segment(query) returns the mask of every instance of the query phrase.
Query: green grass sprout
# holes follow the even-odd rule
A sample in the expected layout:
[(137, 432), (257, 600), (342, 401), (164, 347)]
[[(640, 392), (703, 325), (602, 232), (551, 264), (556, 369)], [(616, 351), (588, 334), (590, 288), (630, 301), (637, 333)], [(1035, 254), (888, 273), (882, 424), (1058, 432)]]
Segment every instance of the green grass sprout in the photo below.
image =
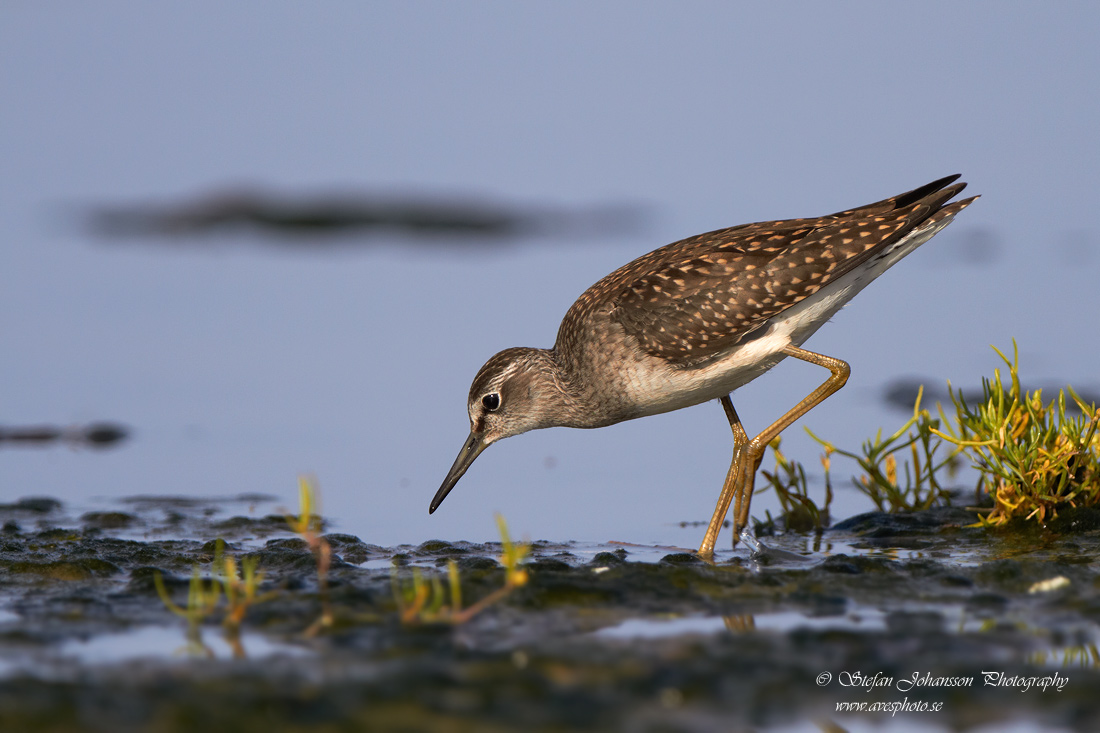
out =
[[(874, 438), (863, 443), (861, 453), (846, 451), (819, 437), (807, 428), (809, 435), (825, 449), (827, 458), (834, 453), (856, 461), (863, 473), (852, 483), (872, 500), (879, 511), (901, 512), (922, 510), (950, 502), (950, 492), (939, 483), (943, 468), (953, 471), (960, 449), (950, 450), (940, 459), (936, 455), (943, 445), (937, 431), (942, 420), (934, 418), (928, 410), (921, 408), (923, 386), (918, 392), (911, 418), (885, 440), (880, 429)], [(902, 466), (903, 482), (897, 457), (899, 453), (903, 456)], [(828, 482), (830, 463), (827, 459), (824, 463)]]
[(524, 565), (531, 549), (527, 543), (516, 543), (511, 540), (506, 523), (502, 516), (497, 514), (496, 519), (501, 537), (502, 553), (499, 559), (505, 571), (504, 584), (466, 608), (462, 604), (461, 580), (457, 564), (452, 560), (448, 560), (446, 578), (449, 589), (445, 591), (443, 580), (439, 574), (433, 573), (426, 579), (420, 568), (412, 568), (409, 582), (403, 582), (396, 566), (391, 570), (391, 588), (401, 622), (406, 625), (440, 623), (458, 625), (463, 624), (492, 605), (501, 601), (516, 589), (528, 583), (529, 575)]
[(193, 566), (186, 606), (181, 606), (175, 603), (165, 585), (162, 575), (158, 572), (154, 574), (154, 583), (160, 600), (170, 611), (187, 620), (187, 636), (189, 647), (194, 651), (210, 657), (211, 651), (202, 643), (201, 626), (204, 621), (218, 611), (223, 595), (226, 602), (225, 615), (222, 622), (227, 640), (234, 650), (234, 656), (244, 657), (244, 650), (240, 642), (240, 626), (249, 608), (274, 596), (274, 593), (261, 594), (257, 592), (265, 574), (257, 570), (258, 558), (244, 558), (239, 568), (236, 560), (224, 553), (224, 541), (219, 538), (216, 542), (210, 577), (204, 580), (197, 564)]
[(319, 596), (322, 608), (321, 615), (305, 632), (307, 637), (312, 637), (324, 629), (332, 627), (334, 620), (328, 589), (328, 575), (331, 564), (332, 552), (330, 543), (321, 535), (323, 524), (319, 511), (319, 491), (315, 485), (315, 481), (305, 476), (299, 476), (299, 495), (300, 503), (298, 516), (286, 515), (287, 521), (292, 531), (300, 536), (306, 543), (315, 558), (317, 566)]
[[(808, 484), (804, 468), (799, 462), (788, 459), (780, 450), (781, 439), (777, 436), (769, 445), (776, 460), (776, 466), (773, 472), (765, 470), (760, 473), (767, 483), (761, 490), (771, 488), (775, 491), (781, 507), (783, 520), (787, 529), (799, 532), (815, 531), (820, 533), (829, 523), (829, 511), (833, 497), (831, 483), (826, 481), (824, 505), (820, 508), (808, 494)], [(764, 526), (776, 524), (768, 512)], [(828, 466), (828, 448), (827, 454), (822, 457), (823, 465)]]
[(174, 602), (159, 571), (154, 574), (154, 581), (158, 595), (163, 604), (173, 613), (187, 620), (186, 638), (188, 643), (188, 649), (192, 654), (210, 657), (212, 653), (202, 640), (201, 625), (206, 618), (216, 611), (221, 593), (220, 585), (215, 580), (205, 581), (201, 576), (199, 567), (194, 565), (190, 581), (186, 606), (180, 606)]
[(258, 569), (259, 557), (245, 557), (240, 563), (239, 569), (236, 559), (227, 555), (220, 566), (214, 565), (226, 599), (227, 611), (222, 624), (236, 635), (249, 608), (277, 596), (276, 592), (259, 593), (259, 588), (263, 581), (265, 573)]

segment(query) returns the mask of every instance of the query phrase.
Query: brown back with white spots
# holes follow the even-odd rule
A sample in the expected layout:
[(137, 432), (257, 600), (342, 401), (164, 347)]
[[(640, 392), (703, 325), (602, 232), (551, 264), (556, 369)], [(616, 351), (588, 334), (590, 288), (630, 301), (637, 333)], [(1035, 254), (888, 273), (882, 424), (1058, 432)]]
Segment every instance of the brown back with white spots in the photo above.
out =
[(645, 352), (678, 367), (688, 368), (704, 365), (767, 324), (769, 320), (896, 243), (917, 228), (957, 213), (974, 199), (944, 205), (964, 188), (965, 184), (948, 185), (959, 176), (952, 176), (880, 202), (819, 218), (754, 223), (698, 235), (665, 246), (639, 258), (602, 279), (582, 295), (566, 315), (558, 335), (557, 351), (570, 348), (563, 342), (584, 334), (583, 322), (597, 310), (610, 306), (610, 315)]

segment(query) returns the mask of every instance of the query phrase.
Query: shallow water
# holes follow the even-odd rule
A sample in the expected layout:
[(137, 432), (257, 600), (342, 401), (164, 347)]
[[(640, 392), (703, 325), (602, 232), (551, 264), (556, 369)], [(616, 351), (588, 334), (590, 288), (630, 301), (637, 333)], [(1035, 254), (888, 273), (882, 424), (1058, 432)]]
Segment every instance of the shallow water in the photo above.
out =
[[(42, 680), (70, 680), (76, 670), (188, 658), (227, 660), (240, 656), (240, 649), (251, 660), (261, 660), (276, 656), (296, 656), (311, 655), (310, 650), (253, 632), (244, 632), (235, 644), (218, 634), (205, 634), (201, 643), (190, 642), (184, 638), (178, 625), (132, 626), (123, 631), (95, 633), (83, 638), (74, 638), (39, 650), (25, 652), (0, 661), (0, 678), (27, 676)], [(0, 625), (7, 622), (0, 618)]]
[[(528, 583), (461, 626), (427, 623), (401, 625), (391, 583), (393, 568), (407, 585), (411, 573), (442, 574), (449, 559), (457, 562), (466, 606), (502, 586), (498, 543), (428, 541), (415, 546), (381, 547), (347, 534), (326, 534), (335, 554), (328, 580), (334, 624), (314, 637), (303, 634), (322, 612), (315, 559), (263, 496), (210, 499), (130, 498), (107, 506), (75, 509), (42, 498), (0, 506), (0, 712), (4, 730), (59, 730), (79, 722), (83, 730), (137, 730), (154, 718), (162, 730), (190, 730), (196, 718), (223, 729), (272, 731), (368, 719), (378, 726), (419, 730), (486, 729), (499, 726), (546, 730), (809, 730), (807, 721), (829, 720), (855, 730), (992, 730), (1009, 718), (1020, 732), (1043, 729), (1094, 730), (1100, 721), (1098, 629), (1100, 521), (1089, 511), (1063, 521), (1073, 534), (1042, 530), (991, 532), (967, 526), (973, 515), (948, 509), (903, 516), (861, 514), (816, 537), (791, 534), (761, 537), (762, 551), (724, 550), (711, 566), (674, 547), (568, 542), (533, 542)], [(193, 634), (159, 599), (151, 577), (160, 571), (177, 603), (183, 604), (191, 567), (210, 568), (216, 536), (225, 539), (229, 555), (258, 557), (270, 599), (249, 609), (238, 639), (225, 634), (216, 612)], [(838, 711), (838, 703), (903, 703), (941, 706), (935, 713)], [(913, 674), (975, 678), (969, 687), (896, 688)], [(839, 683), (844, 675), (891, 677), (893, 688)], [(1019, 680), (1047, 678), (1062, 680), (1062, 690), (1019, 689)], [(981, 672), (993, 670), (1018, 686), (985, 686)], [(824, 672), (832, 676), (828, 685), (814, 683)]]

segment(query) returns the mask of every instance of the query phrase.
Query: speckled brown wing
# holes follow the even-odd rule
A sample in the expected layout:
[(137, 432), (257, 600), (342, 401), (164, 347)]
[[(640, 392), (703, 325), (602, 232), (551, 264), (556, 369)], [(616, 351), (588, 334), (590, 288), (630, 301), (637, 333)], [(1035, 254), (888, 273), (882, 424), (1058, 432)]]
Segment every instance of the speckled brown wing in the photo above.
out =
[(590, 289), (612, 299), (611, 315), (645, 352), (683, 369), (700, 366), (719, 356), (784, 311), (869, 259), (929, 220), (950, 215), (943, 205), (966, 185), (947, 186), (954, 176), (877, 203), (820, 218), (763, 222), (703, 234), (662, 247), (616, 271)]

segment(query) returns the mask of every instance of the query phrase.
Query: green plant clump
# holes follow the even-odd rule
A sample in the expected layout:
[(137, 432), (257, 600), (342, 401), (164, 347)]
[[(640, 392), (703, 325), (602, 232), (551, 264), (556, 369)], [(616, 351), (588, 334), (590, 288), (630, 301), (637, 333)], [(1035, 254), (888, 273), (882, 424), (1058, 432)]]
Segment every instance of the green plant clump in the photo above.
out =
[[(1018, 350), (1014, 341), (1013, 359), (993, 347), (1009, 369), (1007, 385), (997, 368), (992, 379), (982, 378), (983, 398), (972, 406), (948, 383), (955, 414), (948, 417), (940, 406), (938, 419), (920, 405), (923, 391), (918, 392), (912, 417), (894, 433), (884, 439), (881, 432), (863, 443), (860, 453), (843, 450), (807, 430), (811, 437), (823, 446), (826, 493), (825, 507), (820, 510), (809, 496), (804, 467), (780, 453), (778, 439), (771, 446), (776, 458), (776, 471), (762, 473), (769, 487), (776, 489), (789, 529), (820, 529), (826, 521), (832, 495), (830, 472), (833, 453), (854, 460), (863, 471), (852, 483), (872, 500), (879, 511), (900, 512), (921, 510), (950, 503), (951, 493), (943, 484), (945, 471), (950, 478), (964, 458), (979, 472), (977, 491), (991, 496), (994, 505), (979, 516), (979, 525), (996, 527), (1016, 518), (1043, 523), (1057, 516), (1058, 509), (1100, 504), (1100, 409), (1086, 403), (1069, 387), (1059, 390), (1056, 397), (1044, 404), (1041, 390), (1023, 391), (1019, 379)], [(1078, 416), (1066, 410), (1070, 400), (1078, 407)]]
[[(1014, 352), (1011, 360), (994, 347), (1009, 369), (1009, 384), (1004, 384), (999, 368), (992, 379), (983, 379), (983, 398), (971, 408), (960, 393), (948, 387), (956, 410), (955, 424), (948, 434), (935, 430), (935, 434), (963, 450), (980, 474), (979, 489), (993, 498), (994, 506), (988, 515), (980, 518), (982, 525), (1002, 525), (1015, 518), (1024, 518), (1042, 523), (1057, 516), (1058, 508), (1096, 505), (1100, 500), (1100, 412), (1095, 405), (1086, 405), (1070, 387), (1058, 390), (1058, 396), (1044, 404), (1041, 390), (1023, 392), (1018, 373), (1018, 350), (1014, 341)], [(1075, 417), (1067, 413), (1067, 392), (1081, 413)]]

